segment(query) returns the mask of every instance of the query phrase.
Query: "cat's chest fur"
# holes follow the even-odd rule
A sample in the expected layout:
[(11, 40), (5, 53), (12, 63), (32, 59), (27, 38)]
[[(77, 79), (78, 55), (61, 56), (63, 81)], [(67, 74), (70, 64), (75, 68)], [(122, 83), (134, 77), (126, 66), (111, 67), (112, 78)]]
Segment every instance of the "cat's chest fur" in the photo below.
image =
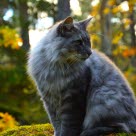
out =
[[(56, 108), (60, 106), (61, 100), (61, 98), (62, 92), (73, 86), (73, 82), (77, 82), (78, 81), (77, 79), (81, 73), (81, 72), (77, 70), (75, 71), (76, 70), (72, 71), (74, 70), (69, 71), (69, 73), (66, 73), (66, 71), (68, 70), (59, 68), (53, 69), (50, 67), (51, 68), (46, 68), (44, 71), (44, 75), (42, 72), (42, 76), (39, 72), (39, 77), (37, 74), (37, 79), (39, 86), (38, 88), (42, 98), (48, 103), (52, 103), (51, 104), (54, 108), (54, 103)], [(43, 80), (44, 82), (44, 83), (42, 82)], [(67, 93), (66, 91), (65, 93)]]
[[(84, 75), (87, 75), (87, 70), (82, 71), (78, 69), (76, 69), (76, 71), (71, 70), (71, 72), (66, 74), (63, 74), (61, 73), (66, 71), (62, 70), (64, 71), (57, 69), (55, 70), (51, 70), (46, 73), (48, 73), (45, 78), (44, 80), (45, 82), (45, 86), (39, 85), (40, 88), (39, 89), (41, 95), (44, 101), (48, 104), (55, 110), (59, 112), (59, 110), (61, 107), (63, 99), (66, 96), (71, 96), (76, 94), (77, 97), (80, 97), (80, 95), (84, 95), (86, 90), (87, 90), (88, 83), (89, 77)], [(38, 82), (41, 83), (41, 81)]]

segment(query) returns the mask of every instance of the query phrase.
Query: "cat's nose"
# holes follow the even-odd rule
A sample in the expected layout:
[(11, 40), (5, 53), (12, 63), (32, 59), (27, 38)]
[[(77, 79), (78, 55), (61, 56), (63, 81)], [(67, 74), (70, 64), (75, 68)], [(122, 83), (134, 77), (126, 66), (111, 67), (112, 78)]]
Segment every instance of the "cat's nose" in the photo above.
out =
[(92, 51), (88, 51), (87, 53), (88, 57), (92, 54)]

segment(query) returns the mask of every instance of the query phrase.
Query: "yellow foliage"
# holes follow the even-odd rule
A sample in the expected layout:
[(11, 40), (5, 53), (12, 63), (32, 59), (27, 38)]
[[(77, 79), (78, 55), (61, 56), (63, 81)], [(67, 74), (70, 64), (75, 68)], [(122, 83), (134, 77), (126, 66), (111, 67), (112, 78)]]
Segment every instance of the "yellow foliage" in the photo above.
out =
[(123, 34), (124, 33), (120, 32), (118, 33), (114, 36), (112, 40), (112, 44), (117, 44), (121, 38), (122, 38)]
[(117, 46), (117, 48), (113, 51), (113, 55), (117, 56), (120, 55), (126, 58), (127, 57), (136, 56), (136, 48), (132, 48), (131, 46), (131, 48), (127, 46), (129, 45), (119, 45), (121, 46)]
[(122, 21), (125, 27), (129, 26), (132, 22), (130, 19), (126, 18), (125, 17)]
[(93, 34), (92, 36), (91, 34), (91, 41), (94, 42), (100, 42), (100, 38), (97, 34)]
[(95, 15), (99, 14), (100, 4), (96, 4), (98, 5), (92, 6), (92, 9), (90, 13), (91, 16), (97, 16)]
[(113, 6), (114, 5), (116, 1), (114, 0), (109, 0), (107, 3), (108, 6)]
[(13, 49), (19, 49), (19, 46), (22, 42), (22, 40), (19, 36), (15, 30), (8, 27), (1, 27), (0, 30), (0, 46), (9, 47), (11, 47)]
[(136, 79), (136, 73), (133, 71), (135, 71), (135, 67), (131, 67), (131, 65), (128, 70), (124, 72), (125, 77), (128, 79), (134, 91), (134, 92), (136, 96), (136, 83), (135, 85)]
[(104, 9), (103, 12), (104, 14), (108, 14), (110, 11), (110, 9), (108, 7)]
[(128, 3), (131, 5), (135, 5), (136, 4), (136, 0), (128, 0)]
[(128, 71), (127, 71), (125, 72), (124, 73), (125, 77), (129, 79), (134, 82), (136, 81), (136, 75), (133, 75), (135, 74)]
[(117, 6), (112, 9), (112, 13), (116, 14), (116, 12), (117, 14), (120, 10), (119, 6)]
[(7, 130), (5, 129), (16, 127), (18, 124), (16, 120), (10, 115), (8, 113), (4, 113), (0, 112), (0, 131)]
[(129, 7), (127, 1), (123, 1), (125, 2), (119, 3), (121, 4), (117, 6), (113, 6), (112, 11), (113, 14), (117, 14), (119, 12), (123, 12), (121, 13), (128, 12), (129, 11)]
[(132, 12), (134, 7), (136, 3), (136, 0), (128, 0), (129, 10), (129, 12)]

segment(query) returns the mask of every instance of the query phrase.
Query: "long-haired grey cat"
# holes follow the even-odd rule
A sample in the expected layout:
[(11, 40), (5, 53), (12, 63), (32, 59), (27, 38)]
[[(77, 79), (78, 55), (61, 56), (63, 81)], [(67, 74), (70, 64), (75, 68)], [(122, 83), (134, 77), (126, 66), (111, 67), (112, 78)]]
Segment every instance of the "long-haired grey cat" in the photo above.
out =
[(52, 27), (46, 35), (42, 39), (37, 46), (32, 49), (29, 54), (28, 67), (29, 73), (35, 82), (37, 86), (42, 100), (51, 122), (54, 127), (55, 132), (54, 136), (98, 136), (113, 133), (123, 132), (130, 133), (136, 133), (136, 102), (131, 88), (125, 78), (120, 71), (111, 60), (103, 54), (97, 51), (91, 49), (90, 39), (88, 34), (86, 28), (91, 18), (80, 22), (73, 22), (73, 18), (69, 17)]

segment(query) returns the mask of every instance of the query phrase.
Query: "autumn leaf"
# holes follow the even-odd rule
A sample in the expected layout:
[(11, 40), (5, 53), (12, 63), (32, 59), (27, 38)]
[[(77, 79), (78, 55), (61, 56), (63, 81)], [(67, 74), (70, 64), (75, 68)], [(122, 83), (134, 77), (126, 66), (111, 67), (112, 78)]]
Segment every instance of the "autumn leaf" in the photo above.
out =
[(125, 17), (122, 21), (125, 27), (128, 27), (132, 22), (130, 19), (126, 18)]
[(104, 14), (108, 14), (110, 11), (110, 9), (108, 7), (104, 9), (103, 12)]
[(13, 49), (19, 49), (19, 48), (22, 44), (22, 40), (17, 33), (16, 30), (8, 27), (0, 27), (0, 34), (1, 38), (0, 42), (0, 46), (9, 47), (11, 47)]
[(18, 126), (18, 122), (8, 113), (4, 113), (0, 112), (0, 131), (7, 130), (5, 129), (12, 128)]
[(124, 33), (120, 32), (118, 33), (114, 36), (112, 40), (112, 44), (117, 44), (121, 38), (122, 38), (123, 34)]
[(107, 3), (108, 6), (112, 6), (115, 5), (116, 1), (114, 0), (109, 0)]
[(117, 6), (112, 9), (112, 13), (115, 14), (119, 12), (120, 10), (121, 9)]
[(124, 57), (136, 56), (136, 48), (131, 48), (124, 50), (122, 54)]
[(136, 3), (136, 0), (129, 0), (128, 4), (129, 6), (129, 12), (132, 12), (134, 7)]

